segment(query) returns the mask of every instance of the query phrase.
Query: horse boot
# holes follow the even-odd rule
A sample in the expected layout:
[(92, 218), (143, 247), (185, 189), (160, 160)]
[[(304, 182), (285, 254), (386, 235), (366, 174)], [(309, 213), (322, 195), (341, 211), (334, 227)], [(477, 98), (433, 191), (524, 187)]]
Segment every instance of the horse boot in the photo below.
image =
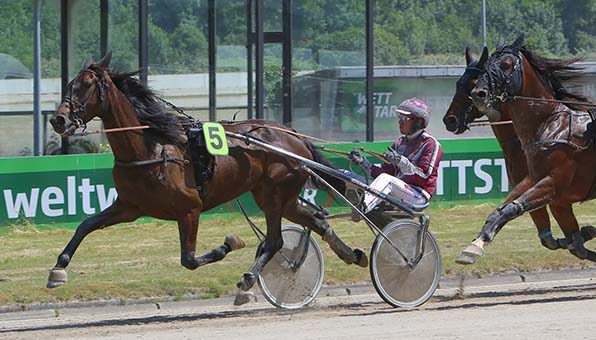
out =
[(548, 249), (550, 250), (563, 249), (567, 249), (568, 243), (566, 239), (555, 239), (552, 235), (551, 229), (540, 233), (539, 236), (542, 245)]
[(332, 228), (328, 227), (325, 231), (322, 238), (338, 256), (347, 264), (355, 264), (361, 267), (368, 267), (368, 259), (365, 253), (358, 249), (352, 249), (348, 246), (337, 236)]
[(581, 227), (580, 231), (584, 241), (584, 243), (596, 237), (596, 228), (592, 226), (585, 226)]
[(584, 246), (584, 240), (582, 236), (580, 231), (572, 233), (571, 236), (571, 242), (569, 242), (568, 248), (569, 252), (580, 259), (584, 260), (588, 258), (588, 251)]

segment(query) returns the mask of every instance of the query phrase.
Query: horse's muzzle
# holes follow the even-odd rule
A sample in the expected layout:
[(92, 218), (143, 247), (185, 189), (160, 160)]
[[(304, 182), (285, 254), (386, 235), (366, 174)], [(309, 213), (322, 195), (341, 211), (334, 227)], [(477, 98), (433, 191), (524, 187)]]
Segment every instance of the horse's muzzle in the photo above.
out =
[(486, 89), (480, 88), (475, 88), (471, 91), (471, 95), (472, 99), (475, 103), (480, 102), (485, 102), (488, 97), (488, 92)]
[(61, 135), (63, 135), (67, 130), (67, 125), (68, 119), (64, 114), (56, 113), (50, 119), (50, 123), (52, 126), (55, 132)]
[(443, 122), (446, 128), (449, 132), (453, 132), (453, 133), (457, 131), (459, 122), (458, 121), (457, 117), (453, 115), (449, 115), (443, 118)]
[(472, 100), (474, 105), (480, 112), (484, 113), (488, 111), (490, 107), (489, 106), (489, 94), (488, 90), (481, 88), (476, 88), (472, 90), (471, 95)]

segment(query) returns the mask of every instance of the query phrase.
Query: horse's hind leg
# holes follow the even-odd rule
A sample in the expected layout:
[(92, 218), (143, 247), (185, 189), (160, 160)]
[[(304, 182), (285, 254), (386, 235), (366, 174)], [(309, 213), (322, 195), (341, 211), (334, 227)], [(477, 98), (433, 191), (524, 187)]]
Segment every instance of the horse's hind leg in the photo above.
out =
[(288, 207), (284, 212), (284, 217), (293, 222), (299, 224), (312, 230), (322, 236), (323, 240), (328, 243), (330, 247), (337, 255), (341, 259), (348, 264), (356, 264), (362, 267), (367, 267), (368, 261), (366, 254), (359, 249), (353, 249), (346, 244), (338, 237), (325, 219), (318, 218), (306, 208), (297, 203), (296, 205)]
[(267, 263), (283, 245), (283, 240), (281, 232), (281, 209), (277, 210), (265, 211), (267, 228), (267, 232), (264, 240), (263, 247), (260, 251), (255, 261), (248, 271), (243, 275), (242, 279), (238, 282), (237, 287), (243, 291), (248, 291), (256, 282), (257, 276), (262, 270)]
[(585, 240), (584, 235), (588, 237), (593, 236), (589, 233), (591, 232), (589, 227), (583, 227), (581, 231), (576, 218), (573, 212), (572, 204), (562, 204), (560, 205), (551, 205), (551, 211), (559, 224), (567, 239), (567, 248), (572, 254), (581, 259), (587, 259), (596, 262), (596, 253), (584, 247)]
[(546, 249), (554, 250), (568, 247), (566, 239), (555, 239), (552, 234), (549, 215), (546, 207), (543, 207), (534, 211), (530, 212), (530, 216), (536, 226), (541, 243)]
[(241, 239), (234, 235), (228, 235), (225, 239), (222, 245), (200, 256), (195, 258), (196, 245), (198, 226), (200, 211), (196, 208), (178, 219), (179, 232), (181, 248), (181, 265), (188, 269), (193, 270), (201, 266), (214, 262), (220, 261), (231, 251), (243, 248), (245, 245)]
[[(248, 291), (256, 282), (257, 276), (268, 262), (283, 245), (283, 240), (281, 232), (281, 225), (282, 211), (286, 210), (288, 205), (295, 204), (299, 193), (300, 186), (295, 186), (289, 178), (285, 183), (266, 183), (256, 188), (252, 192), (253, 196), (259, 208), (265, 212), (267, 230), (262, 249), (260, 249), (256, 260), (237, 285), (241, 291)], [(247, 301), (238, 294), (236, 304), (240, 304)]]
[(116, 200), (111, 206), (98, 214), (84, 220), (77, 228), (74, 234), (69, 242), (58, 258), (56, 265), (50, 272), (47, 283), (47, 288), (54, 288), (64, 284), (67, 280), (67, 275), (65, 269), (69, 264), (75, 252), (85, 237), (90, 233), (98, 229), (102, 229), (108, 226), (124, 222), (130, 222), (136, 220), (140, 215), (138, 211), (134, 208), (125, 206), (121, 201)]

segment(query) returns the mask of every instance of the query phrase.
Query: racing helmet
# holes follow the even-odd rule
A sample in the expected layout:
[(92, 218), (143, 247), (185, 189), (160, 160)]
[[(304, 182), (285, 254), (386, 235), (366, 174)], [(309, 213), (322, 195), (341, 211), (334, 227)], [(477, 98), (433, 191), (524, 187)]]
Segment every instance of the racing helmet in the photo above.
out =
[(424, 128), (428, 126), (430, 118), (430, 110), (428, 106), (421, 100), (416, 98), (411, 98), (405, 100), (400, 104), (396, 110), (399, 114), (407, 117), (411, 117), (422, 118), (424, 122), (424, 126), (421, 127)]

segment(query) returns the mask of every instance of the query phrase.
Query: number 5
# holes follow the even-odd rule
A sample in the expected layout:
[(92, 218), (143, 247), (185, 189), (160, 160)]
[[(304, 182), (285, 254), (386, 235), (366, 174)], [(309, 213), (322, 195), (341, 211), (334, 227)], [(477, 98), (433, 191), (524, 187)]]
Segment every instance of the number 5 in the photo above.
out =
[(225, 130), (221, 124), (213, 122), (204, 122), (203, 125), (203, 132), (208, 152), (213, 155), (228, 155), (229, 151), (225, 134)]

